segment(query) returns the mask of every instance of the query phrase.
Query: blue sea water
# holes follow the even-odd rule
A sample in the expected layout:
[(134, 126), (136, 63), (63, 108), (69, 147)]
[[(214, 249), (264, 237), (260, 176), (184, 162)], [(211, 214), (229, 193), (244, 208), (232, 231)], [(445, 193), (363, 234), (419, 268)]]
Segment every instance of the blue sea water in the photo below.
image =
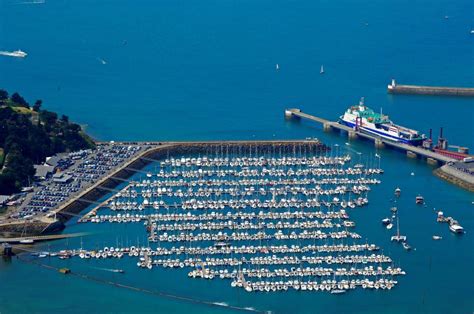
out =
[[(465, 98), (388, 95), (385, 86), (395, 77), (399, 83), (462, 86), (474, 86), (474, 20), (474, 4), (471, 0), (371, 1), (208, 0), (196, 1), (73, 1), (47, 0), (42, 5), (15, 0), (0, 0), (0, 50), (25, 50), (29, 55), (24, 59), (0, 57), (0, 88), (19, 92), (31, 101), (41, 97), (46, 108), (65, 114), (86, 127), (88, 132), (99, 140), (174, 140), (295, 138), (318, 137), (330, 145), (339, 144), (346, 148), (344, 135), (324, 133), (320, 126), (306, 122), (291, 122), (283, 120), (283, 110), (289, 106), (335, 120), (346, 108), (365, 96), (366, 104), (377, 110), (381, 107), (395, 122), (426, 132), (432, 127), (436, 138), (440, 125), (452, 144), (474, 147), (473, 99)], [(137, 271), (133, 263), (127, 266), (127, 275), (116, 279), (135, 285), (201, 299), (282, 313), (472, 313), (474, 289), (473, 195), (433, 176), (431, 167), (418, 160), (408, 160), (402, 153), (382, 149), (383, 183), (370, 193), (370, 205), (352, 212), (359, 233), (378, 245), (408, 272), (394, 290), (381, 292), (358, 291), (342, 296), (313, 293), (254, 295), (237, 292), (226, 283), (187, 280), (185, 272), (170, 270)], [(37, 312), (223, 312), (227, 310), (162, 298), (69, 277), (14, 260), (0, 263), (0, 313)], [(380, 227), (380, 219), (387, 216), (393, 189), (399, 185), (403, 192), (399, 205), (403, 214), (403, 228), (416, 250), (408, 253), (390, 243), (388, 233)], [(460, 238), (450, 234), (446, 226), (435, 223), (434, 207), (459, 220), (468, 232)], [(113, 226), (101, 233), (83, 240), (91, 246), (115, 243)], [(108, 279), (114, 278), (83, 263), (71, 261), (71, 267)], [(373, 156), (375, 150), (370, 143), (352, 142), (351, 149), (363, 152), (365, 157)], [(426, 197), (428, 208), (415, 207), (413, 199), (419, 193)], [(71, 222), (68, 232), (96, 229)], [(432, 234), (443, 235), (442, 242), (431, 241)], [(78, 240), (70, 240), (71, 247), (78, 246)], [(326, 74), (318, 74), (322, 64)], [(63, 241), (52, 246), (65, 246)]]

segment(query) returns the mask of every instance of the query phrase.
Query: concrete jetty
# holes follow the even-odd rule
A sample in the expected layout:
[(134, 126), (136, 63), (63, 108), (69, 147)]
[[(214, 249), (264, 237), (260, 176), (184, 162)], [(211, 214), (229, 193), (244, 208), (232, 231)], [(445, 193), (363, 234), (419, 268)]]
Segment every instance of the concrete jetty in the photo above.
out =
[(474, 193), (474, 162), (467, 163), (459, 162), (444, 165), (438, 169), (434, 170), (434, 174), (439, 177), (445, 180), (461, 187)]
[(26, 241), (30, 242), (31, 244), (34, 243), (38, 242), (56, 240), (70, 238), (79, 237), (87, 235), (87, 233), (75, 233), (73, 234), (59, 234), (43, 235), (24, 237), (9, 237), (5, 238), (5, 237), (0, 238), (0, 243), (19, 244), (26, 243)]
[(474, 97), (474, 88), (452, 87), (440, 87), (430, 86), (408, 85), (401, 85), (397, 84), (395, 80), (392, 80), (391, 84), (388, 85), (387, 89), (388, 93), (397, 94), (408, 94), (431, 95), (456, 96), (461, 96)]
[(380, 137), (375, 136), (341, 124), (337, 122), (331, 121), (302, 112), (301, 109), (293, 108), (285, 110), (285, 117), (292, 118), (305, 119), (319, 123), (323, 125), (324, 130), (339, 130), (347, 132), (349, 138), (354, 139), (359, 137), (373, 141), (377, 147), (381, 147), (385, 146), (394, 148), (405, 152), (409, 158), (414, 158), (421, 157), (426, 158), (432, 165), (435, 161), (443, 163), (453, 162), (456, 160), (449, 157), (420, 147), (412, 146), (407, 144), (396, 142)]

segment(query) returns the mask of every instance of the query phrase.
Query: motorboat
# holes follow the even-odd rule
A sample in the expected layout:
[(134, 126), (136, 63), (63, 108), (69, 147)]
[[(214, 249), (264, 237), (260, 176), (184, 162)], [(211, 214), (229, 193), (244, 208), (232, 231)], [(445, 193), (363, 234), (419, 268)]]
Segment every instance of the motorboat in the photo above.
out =
[(419, 195), (417, 195), (415, 200), (416, 204), (420, 204), (420, 205), (424, 204), (424, 200), (423, 196)]
[(451, 224), (449, 227), (449, 228), (452, 232), (456, 234), (460, 234), (464, 233), (464, 228), (458, 224), (454, 223), (456, 224)]
[(12, 52), (10, 51), (0, 51), (0, 55), (13, 57), (24, 58), (27, 56), (27, 53), (21, 50), (17, 50)]
[(34, 240), (32, 239), (23, 239), (18, 242), (21, 244), (30, 244), (34, 243)]

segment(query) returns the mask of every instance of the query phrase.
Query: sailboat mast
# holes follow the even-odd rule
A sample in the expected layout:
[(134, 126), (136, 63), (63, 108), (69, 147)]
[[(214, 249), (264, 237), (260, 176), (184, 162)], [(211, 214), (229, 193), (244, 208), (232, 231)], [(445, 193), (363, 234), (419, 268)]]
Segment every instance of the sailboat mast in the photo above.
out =
[(399, 225), (399, 216), (397, 212), (397, 237), (400, 238)]

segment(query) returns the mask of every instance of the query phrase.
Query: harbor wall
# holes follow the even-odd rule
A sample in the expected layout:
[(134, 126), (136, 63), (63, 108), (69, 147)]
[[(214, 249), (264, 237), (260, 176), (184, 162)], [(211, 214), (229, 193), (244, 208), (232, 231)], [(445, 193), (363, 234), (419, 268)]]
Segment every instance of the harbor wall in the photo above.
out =
[(474, 176), (468, 174), (458, 170), (448, 165), (445, 165), (433, 171), (435, 175), (447, 181), (457, 185), (470, 191), (474, 193)]
[(6, 223), (0, 225), (0, 236), (7, 237), (15, 237), (23, 235), (33, 235), (42, 234), (44, 229), (45, 231), (52, 224), (38, 221), (26, 222), (15, 221), (15, 222)]
[(388, 93), (399, 94), (409, 94), (432, 95), (459, 96), (474, 97), (474, 88), (443, 87), (422, 86), (412, 85), (388, 85)]

